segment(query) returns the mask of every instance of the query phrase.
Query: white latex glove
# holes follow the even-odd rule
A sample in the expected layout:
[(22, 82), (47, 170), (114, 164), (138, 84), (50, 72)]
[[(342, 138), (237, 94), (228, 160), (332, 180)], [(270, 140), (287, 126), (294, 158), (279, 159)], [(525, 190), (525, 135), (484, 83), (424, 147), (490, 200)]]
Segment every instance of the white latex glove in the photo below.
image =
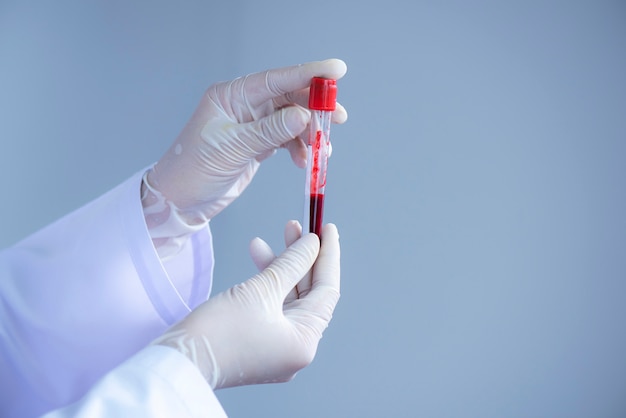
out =
[[(276, 257), (270, 246), (264, 241), (257, 237), (250, 242), (250, 255), (257, 268), (261, 271), (271, 264)], [(287, 303), (292, 301), (297, 298), (306, 296), (311, 287), (311, 272), (310, 270), (290, 292), (285, 301)], [(284, 240), (286, 248), (290, 246), (302, 236), (302, 227), (298, 221), (292, 220), (287, 223), (284, 232)]]
[[(339, 298), (340, 278), (340, 252), (338, 232), (334, 224), (324, 226), (322, 247), (316, 234), (308, 234), (298, 239), (258, 274), (246, 281), (210, 299), (158, 339), (155, 343), (172, 347), (184, 354), (196, 364), (214, 389), (251, 384), (288, 381), (313, 360), (323, 331), (327, 327)], [(295, 286), (312, 270), (310, 288), (303, 296), (287, 298)], [(259, 256), (267, 261), (271, 256), (266, 254)]]
[[(206, 92), (191, 119), (167, 152), (157, 163), (145, 179), (151, 188), (159, 192), (178, 209), (181, 217), (191, 225), (204, 223), (212, 218), (240, 195), (250, 182), (259, 167), (259, 163), (281, 147), (288, 149), (294, 162), (302, 168), (306, 163), (306, 146), (301, 136), (310, 120), (310, 113), (306, 108), (308, 101), (308, 87), (313, 76), (339, 79), (346, 73), (346, 64), (338, 59), (326, 60), (261, 72), (211, 86)], [(344, 108), (339, 104), (333, 114), (333, 122), (342, 123), (348, 118)]]

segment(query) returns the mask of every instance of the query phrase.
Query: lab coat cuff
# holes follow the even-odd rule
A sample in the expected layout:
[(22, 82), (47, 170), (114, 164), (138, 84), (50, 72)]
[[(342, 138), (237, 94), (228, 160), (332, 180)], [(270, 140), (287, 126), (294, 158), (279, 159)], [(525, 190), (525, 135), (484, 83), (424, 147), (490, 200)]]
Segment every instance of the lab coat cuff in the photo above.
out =
[(135, 363), (136, 367), (143, 369), (170, 394), (169, 398), (173, 401), (178, 400), (182, 411), (187, 410), (186, 416), (195, 417), (204, 417), (209, 416), (218, 418), (227, 416), (215, 394), (202, 375), (199, 369), (184, 355), (172, 348), (163, 346), (151, 345), (139, 352), (131, 361)]
[[(141, 183), (145, 170), (142, 170), (126, 183), (125, 198), (121, 199), (119, 208), (126, 232), (128, 247), (133, 263), (147, 295), (159, 315), (167, 325), (172, 325), (184, 317), (197, 305), (208, 298), (211, 289), (213, 266), (212, 238), (208, 226), (190, 237), (188, 249), (167, 262), (167, 268), (160, 258), (154, 246), (146, 224), (141, 199)], [(170, 276), (169, 272), (176, 272), (176, 276)], [(189, 290), (184, 293), (182, 289)]]
[(121, 416), (144, 417), (214, 417), (218, 418), (227, 417), (214, 393), (199, 371), (191, 361), (174, 349), (162, 346), (151, 345), (140, 351), (99, 380), (86, 395), (74, 403), (46, 414), (44, 418), (93, 417), (117, 417)]

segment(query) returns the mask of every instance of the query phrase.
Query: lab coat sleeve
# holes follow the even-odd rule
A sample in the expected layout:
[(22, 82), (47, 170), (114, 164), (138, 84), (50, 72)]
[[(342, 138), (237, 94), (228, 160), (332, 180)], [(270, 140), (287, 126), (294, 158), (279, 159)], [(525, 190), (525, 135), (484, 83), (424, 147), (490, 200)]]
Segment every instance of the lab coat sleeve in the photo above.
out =
[(80, 400), (69, 406), (46, 414), (44, 418), (77, 418), (144, 417), (149, 418), (168, 417), (190, 417), (221, 418), (227, 416), (215, 395), (199, 371), (188, 358), (171, 348), (162, 346), (149, 346), (105, 376)]
[(0, 417), (25, 417), (36, 416), (76, 401), (100, 378), (140, 350), (207, 298), (210, 291), (213, 260), (210, 232), (207, 228), (195, 234), (177, 257), (163, 264), (156, 253), (145, 224), (140, 198), (141, 171), (108, 193), (0, 253)]

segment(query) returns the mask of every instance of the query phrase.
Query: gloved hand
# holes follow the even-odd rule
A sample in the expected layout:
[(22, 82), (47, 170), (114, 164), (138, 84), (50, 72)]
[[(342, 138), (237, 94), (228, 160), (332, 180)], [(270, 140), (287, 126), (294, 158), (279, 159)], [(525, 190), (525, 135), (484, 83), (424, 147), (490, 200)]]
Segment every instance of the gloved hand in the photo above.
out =
[[(250, 254), (253, 261), (260, 271), (264, 270), (276, 257), (270, 246), (264, 241), (257, 237), (250, 242)], [(311, 271), (309, 270), (305, 276), (300, 281), (290, 292), (285, 299), (286, 304), (300, 297), (305, 297), (311, 287)], [(295, 241), (301, 237), (302, 233), (302, 227), (298, 221), (295, 220), (287, 222), (284, 233), (284, 240), (286, 247), (291, 246)]]
[[(339, 296), (340, 270), (340, 254), (339, 239), (336, 226), (329, 224), (324, 227), (322, 247), (316, 234), (308, 234), (298, 239), (275, 259), (266, 245), (256, 238), (252, 245), (255, 262), (269, 265), (252, 278), (210, 299), (154, 342), (177, 349), (197, 365), (213, 389), (252, 384), (288, 381), (300, 370), (313, 360), (320, 339), (331, 318)], [(311, 270), (309, 289), (299, 294), (290, 292)], [(294, 238), (297, 225), (293, 223), (287, 226), (286, 236), (289, 241)]]
[[(313, 76), (339, 79), (346, 73), (346, 64), (337, 58), (302, 65), (270, 70), (214, 85), (208, 89), (191, 119), (167, 152), (157, 163), (144, 179), (149, 189), (159, 193), (176, 207), (182, 219), (190, 225), (202, 224), (211, 219), (241, 194), (253, 177), (259, 167), (259, 163), (281, 147), (288, 149), (294, 162), (303, 168), (306, 163), (306, 146), (301, 136), (310, 120), (310, 113), (306, 108), (308, 101), (308, 87)], [(345, 108), (338, 104), (332, 118), (335, 123), (342, 123), (347, 119)]]

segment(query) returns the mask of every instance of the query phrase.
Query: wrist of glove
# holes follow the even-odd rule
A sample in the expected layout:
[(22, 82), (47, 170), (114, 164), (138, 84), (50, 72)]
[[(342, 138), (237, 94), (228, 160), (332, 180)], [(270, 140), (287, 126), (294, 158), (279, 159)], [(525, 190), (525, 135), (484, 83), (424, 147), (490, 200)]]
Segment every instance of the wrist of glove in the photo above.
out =
[(154, 246), (161, 260), (165, 260), (179, 253), (190, 235), (206, 227), (208, 220), (204, 218), (201, 213), (197, 214), (193, 219), (193, 223), (188, 222), (191, 217), (186, 219), (182, 216), (179, 208), (172, 202), (168, 200), (157, 190), (151, 185), (148, 179), (148, 175), (151, 170), (148, 170), (143, 176), (141, 188), (141, 199), (146, 225)]
[(326, 225), (323, 232), (324, 239), (321, 245), (316, 234), (308, 234), (290, 243), (301, 234), (299, 230), (294, 234), (297, 223), (289, 223), (286, 232), (286, 240), (289, 246), (281, 255), (275, 257), (266, 243), (256, 238), (250, 246), (254, 261), (262, 270), (252, 278), (208, 300), (153, 343), (173, 347), (185, 355), (201, 370), (207, 381), (214, 389), (251, 384), (288, 381), (300, 370), (313, 360), (323, 331), (327, 327), (339, 298), (340, 262), (338, 233), (333, 224)]

